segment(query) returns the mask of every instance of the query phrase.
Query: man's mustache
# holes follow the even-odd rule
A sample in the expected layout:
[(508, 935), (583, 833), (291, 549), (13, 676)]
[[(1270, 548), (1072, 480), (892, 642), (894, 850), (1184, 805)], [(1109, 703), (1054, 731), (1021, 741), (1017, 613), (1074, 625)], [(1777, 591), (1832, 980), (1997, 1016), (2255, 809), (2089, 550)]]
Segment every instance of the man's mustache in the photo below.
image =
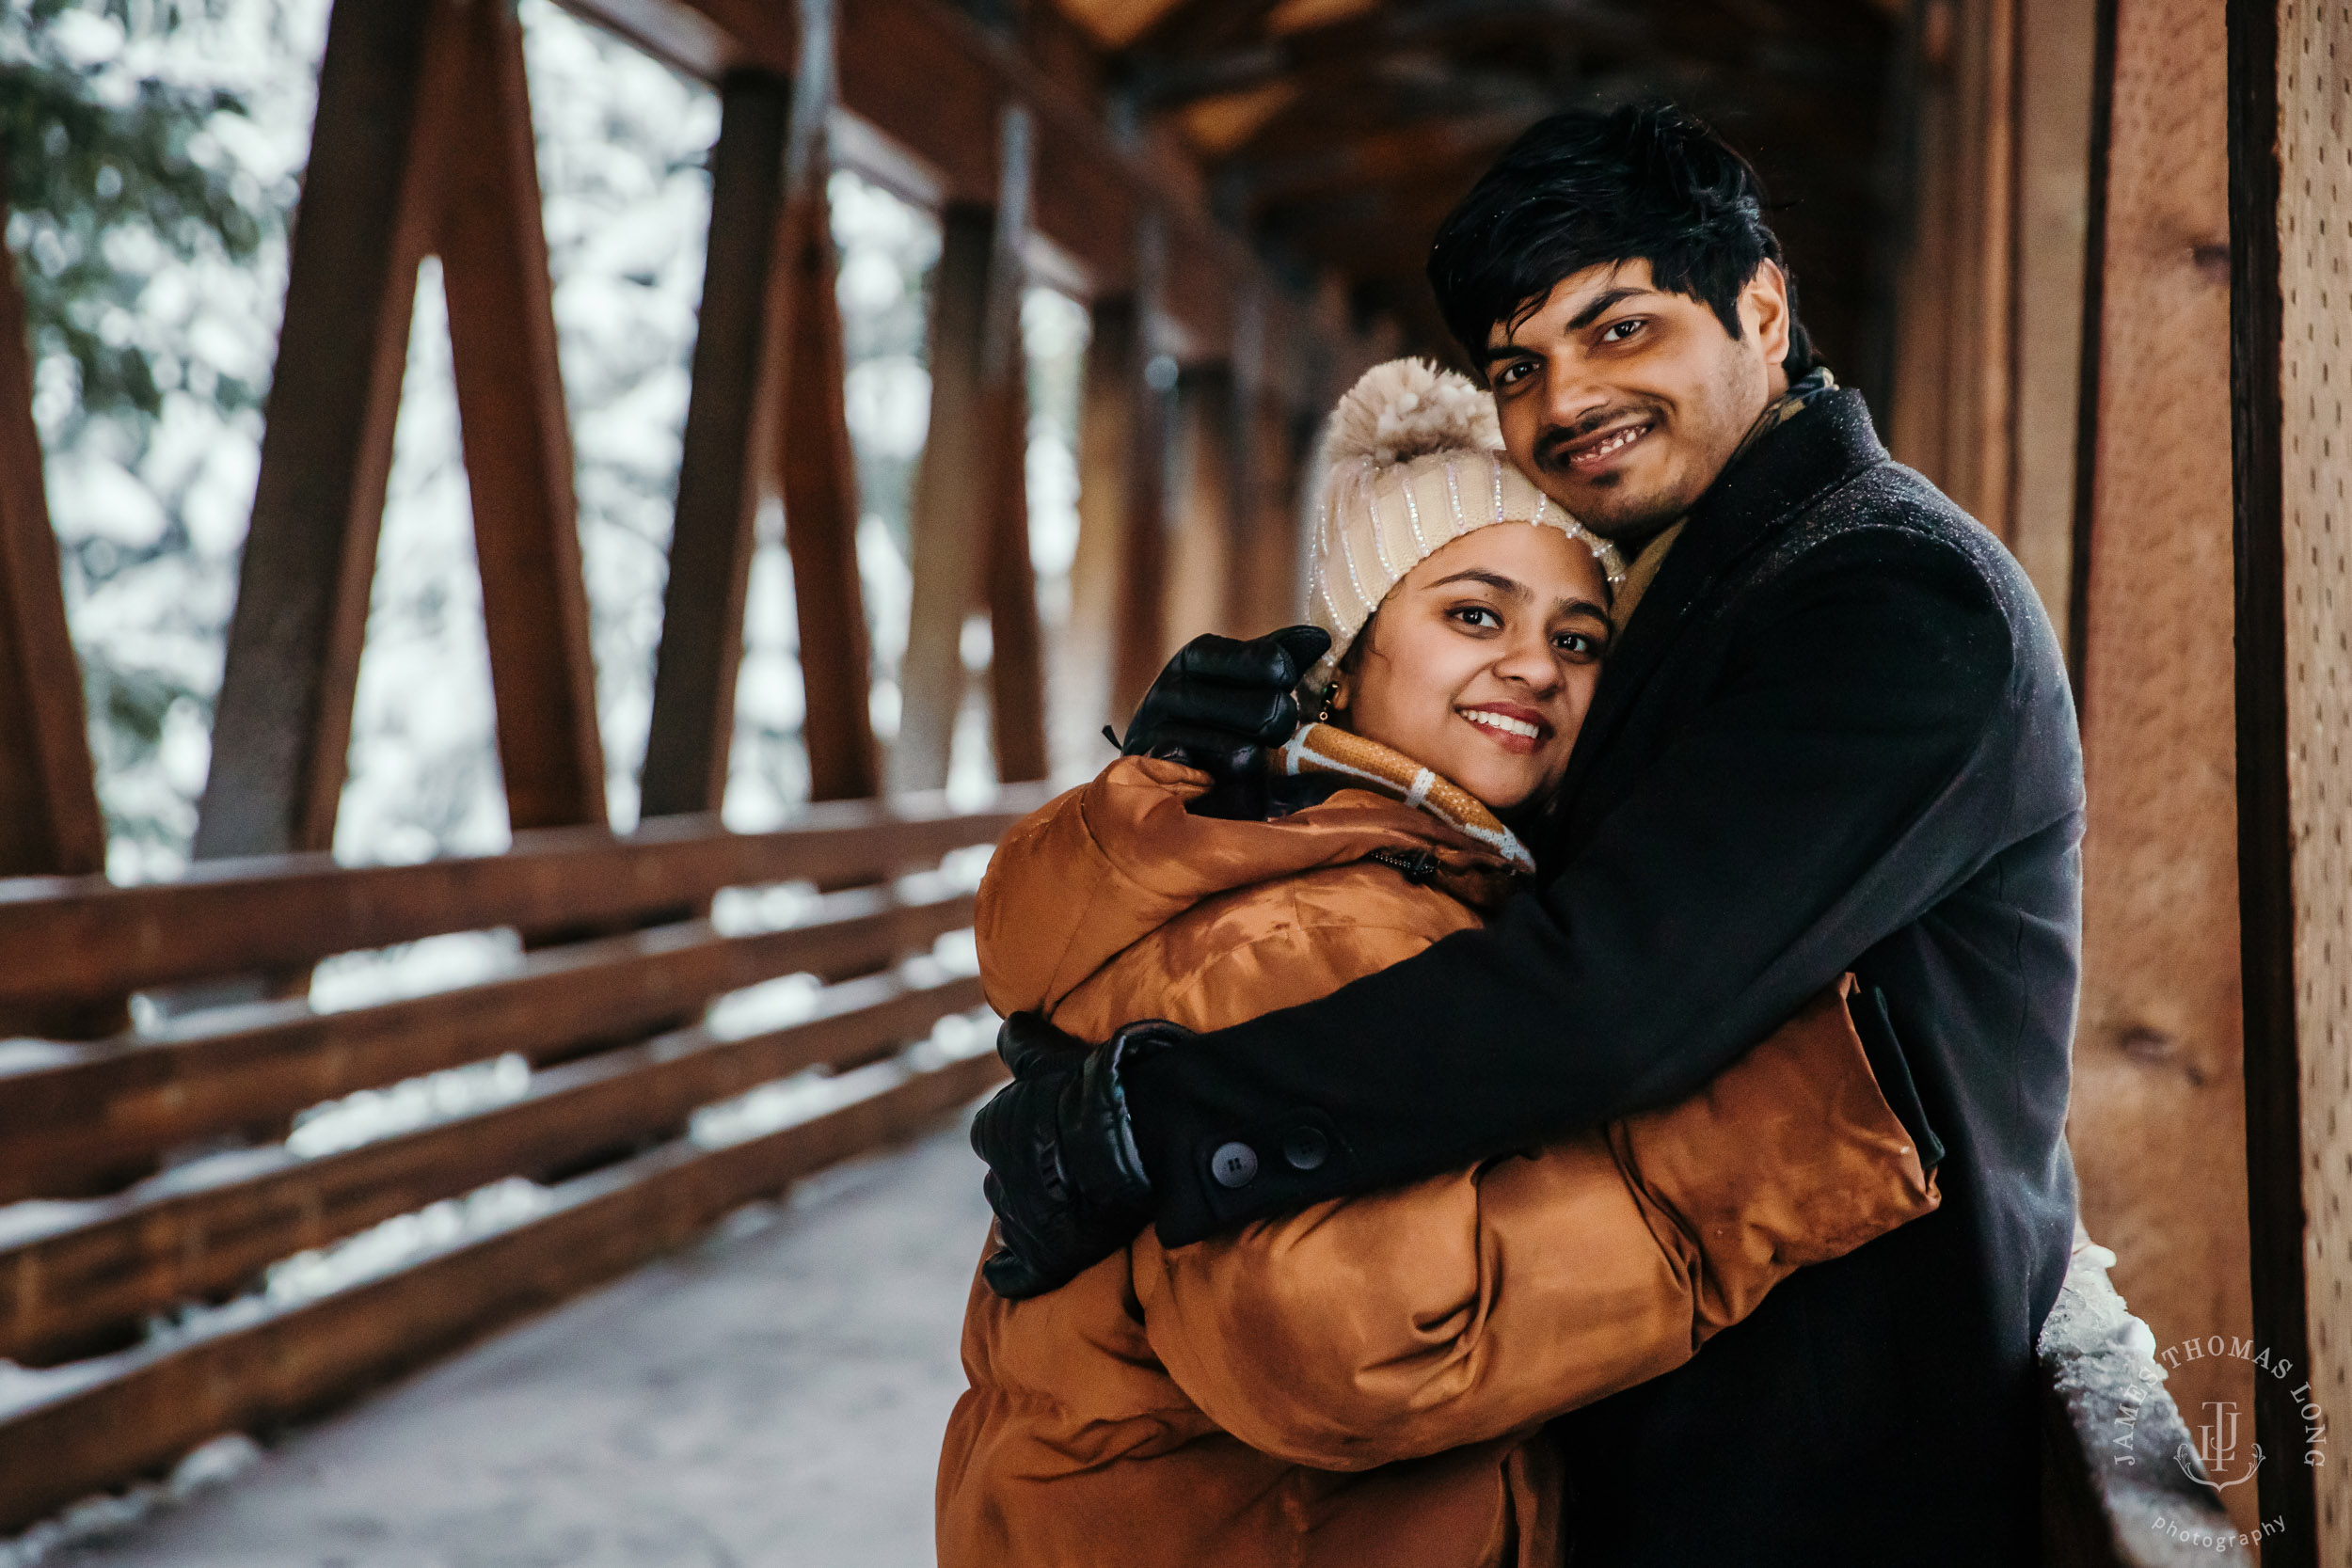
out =
[(1654, 404), (1625, 404), (1603, 409), (1583, 417), (1568, 425), (1553, 427), (1538, 437), (1534, 449), (1536, 464), (1547, 468), (1563, 467), (1565, 449), (1607, 428), (1632, 420), (1647, 420), (1655, 423), (1662, 420), (1663, 409)]

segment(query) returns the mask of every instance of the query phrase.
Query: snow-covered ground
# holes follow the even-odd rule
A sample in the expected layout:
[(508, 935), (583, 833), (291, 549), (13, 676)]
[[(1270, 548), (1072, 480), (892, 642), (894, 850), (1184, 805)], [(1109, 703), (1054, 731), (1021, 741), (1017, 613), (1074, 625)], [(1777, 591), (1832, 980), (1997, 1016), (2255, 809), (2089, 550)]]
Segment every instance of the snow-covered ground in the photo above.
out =
[(94, 1509), (51, 1537), (44, 1562), (79, 1568), (915, 1568), (931, 1563), (931, 1484), (945, 1418), (964, 1384), (957, 1354), (961, 1309), (988, 1218), (961, 1125), (950, 1125), (913, 1147), (859, 1161), (802, 1185), (786, 1203), (745, 1211), (705, 1243), (450, 1361), (333, 1421), (259, 1450), (238, 1439), (213, 1447), (167, 1489), (131, 1505)]

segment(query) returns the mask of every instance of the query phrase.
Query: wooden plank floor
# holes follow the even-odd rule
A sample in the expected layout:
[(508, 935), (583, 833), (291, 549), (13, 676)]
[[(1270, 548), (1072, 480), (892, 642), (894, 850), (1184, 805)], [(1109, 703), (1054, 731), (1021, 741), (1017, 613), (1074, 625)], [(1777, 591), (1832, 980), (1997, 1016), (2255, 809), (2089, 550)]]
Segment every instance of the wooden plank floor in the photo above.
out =
[(914, 1146), (864, 1158), (809, 1180), (781, 1205), (749, 1212), (702, 1244), (441, 1365), (323, 1425), (289, 1435), (237, 1479), (154, 1513), (116, 1540), (67, 1547), (45, 1560), (83, 1568), (914, 1568), (931, 1563), (932, 1472), (945, 1419), (963, 1384), (956, 1348), (965, 1293), (987, 1218), (961, 1117)]

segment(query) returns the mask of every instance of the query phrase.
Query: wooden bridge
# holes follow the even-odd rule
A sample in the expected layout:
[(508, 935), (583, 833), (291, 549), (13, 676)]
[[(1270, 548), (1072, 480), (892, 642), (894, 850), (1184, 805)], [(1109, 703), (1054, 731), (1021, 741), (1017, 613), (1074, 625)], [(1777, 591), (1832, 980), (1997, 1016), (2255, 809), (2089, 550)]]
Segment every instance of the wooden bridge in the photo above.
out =
[[(0, 1352), (37, 1389), (0, 1410), (0, 1533), (167, 1466), (208, 1439), (307, 1417), (655, 1257), (829, 1163), (927, 1130), (994, 1081), (976, 979), (941, 942), (970, 924), (972, 856), (1047, 791), (1048, 664), (1057, 727), (1119, 718), (1183, 637), (1292, 619), (1300, 487), (1320, 415), (1359, 368), (1393, 352), (1449, 353), (1418, 273), (1434, 222), (1518, 129), (1561, 104), (1668, 95), (1716, 118), (1773, 182), (1807, 321), (1829, 361), (1868, 395), (1892, 443), (2010, 545), (2068, 641), (2091, 769), (2085, 991), (2072, 1129), (2088, 1222), (2156, 1347), (2233, 1348), (2169, 1358), (2170, 1400), (2087, 1239), (2045, 1349), (2053, 1561), (2212, 1561), (2214, 1537), (2254, 1531), (2271, 1563), (2339, 1563), (2352, 1548), (2347, 1467), (2301, 1461), (2352, 1400), (2352, 865), (2344, 859), (2352, 623), (2343, 506), (2346, 220), (2341, 17), (2278, 0), (564, 0), (570, 10), (717, 88), (723, 113), (638, 826), (612, 829), (522, 36), (510, 0), (335, 0), (257, 484), (189, 874), (156, 886), (112, 885), (43, 486), (21, 300), (0, 267)], [(444, 281), (513, 848), (495, 856), (366, 867), (330, 859), (419, 264), (435, 255)], [(942, 231), (929, 322), (932, 406), (910, 520), (913, 601), (896, 736), (877, 743), (826, 175), (844, 166), (934, 206)], [(757, 510), (781, 500), (800, 631), (811, 803), (787, 829), (741, 834), (720, 826)], [(1067, 632), (1048, 646), (1030, 563), (1019, 302), (1036, 279), (1076, 294), (1092, 316), (1079, 436), (1081, 525)], [(332, 1011), (308, 1000), (310, 970), (330, 957), (492, 927), (521, 934), (520, 964), (478, 983)], [(390, 1220), (503, 1192), (493, 1218), (392, 1268), (310, 1291), (255, 1292), (265, 1270)], [(453, 1112), (341, 1144), (301, 1132), (313, 1106), (448, 1069), (513, 1063), (501, 1089)], [(2226, 1405), (2272, 1455), (2252, 1484), (2217, 1495), (2184, 1464), (2153, 1476), (2117, 1461), (2117, 1423), (2217, 1457), (2195, 1425)], [(994, 804), (956, 812), (943, 800), (971, 613), (986, 616)], [(781, 1010), (712, 1006), (788, 975), (815, 977)], [(768, 1119), (711, 1113), (780, 1083), (809, 1091)], [(815, 888), (774, 908), (739, 889)]]

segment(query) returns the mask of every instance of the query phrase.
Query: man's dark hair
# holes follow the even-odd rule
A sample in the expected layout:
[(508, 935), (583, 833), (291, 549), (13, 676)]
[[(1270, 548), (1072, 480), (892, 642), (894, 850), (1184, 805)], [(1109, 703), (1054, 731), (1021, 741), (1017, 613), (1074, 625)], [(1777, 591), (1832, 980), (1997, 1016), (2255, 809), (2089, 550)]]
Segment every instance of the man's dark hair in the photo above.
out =
[[(1788, 270), (1778, 240), (1764, 219), (1765, 189), (1752, 166), (1700, 119), (1669, 104), (1556, 113), (1532, 126), (1511, 145), (1441, 225), (1426, 270), (1446, 325), (1483, 372), (1490, 328), (1533, 311), (1559, 281), (1591, 266), (1640, 259), (1649, 262), (1655, 286), (1708, 304), (1735, 340), (1741, 336), (1738, 296), (1764, 260)], [(1790, 344), (1784, 364), (1792, 379), (1815, 368), (1811, 341), (1795, 316), (1795, 282), (1790, 277)]]

